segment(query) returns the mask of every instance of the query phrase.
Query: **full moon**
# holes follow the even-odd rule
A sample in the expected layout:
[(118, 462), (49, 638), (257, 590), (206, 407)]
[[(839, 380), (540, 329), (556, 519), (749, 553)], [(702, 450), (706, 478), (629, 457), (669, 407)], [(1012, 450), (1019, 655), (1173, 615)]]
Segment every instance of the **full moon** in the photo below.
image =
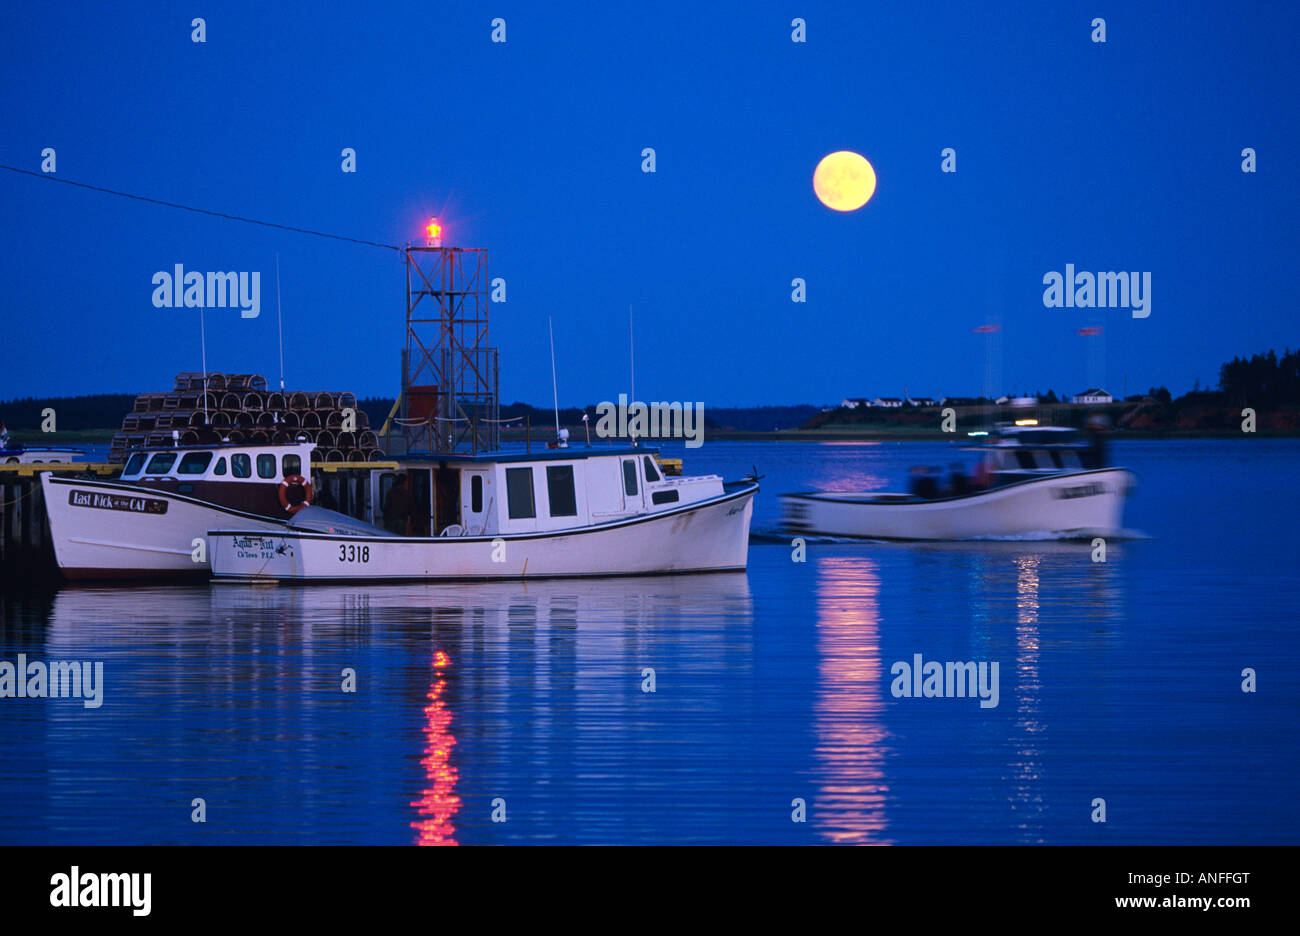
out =
[(872, 166), (862, 155), (849, 151), (838, 151), (825, 156), (818, 164), (813, 175), (813, 188), (820, 201), (829, 208), (844, 212), (857, 210), (867, 203), (874, 193), (876, 186), (876, 174)]

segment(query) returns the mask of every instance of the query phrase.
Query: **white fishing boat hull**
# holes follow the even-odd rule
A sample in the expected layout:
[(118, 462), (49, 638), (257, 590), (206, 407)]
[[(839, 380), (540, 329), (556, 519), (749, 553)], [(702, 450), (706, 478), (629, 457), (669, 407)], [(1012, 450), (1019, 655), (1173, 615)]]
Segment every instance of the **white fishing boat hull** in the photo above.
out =
[(115, 482), (72, 479), (43, 474), (41, 479), (55, 557), (62, 573), (69, 579), (188, 577), (206, 578), (211, 572), (207, 549), (196, 550), (195, 540), (204, 538), (209, 528), (237, 523), (251, 530), (280, 528), (277, 522), (239, 511), (225, 509), (190, 497)]
[(1053, 538), (1115, 535), (1123, 530), (1123, 504), (1136, 479), (1131, 472), (1117, 467), (1032, 479), (960, 497), (920, 500), (894, 495), (819, 492), (782, 495), (783, 528), (790, 533), (890, 540), (952, 540), (1043, 536)]
[(271, 533), (250, 529), (212, 529), (207, 534), (215, 579), (333, 581), (342, 580), (456, 580), (625, 575), (741, 570), (746, 567), (753, 498), (759, 486), (747, 485), (743, 489), (671, 510), (650, 513), (568, 531), (496, 536), (422, 538), (344, 535), (280, 529)]
[(57, 464), (83, 462), (86, 454), (80, 450), (64, 447), (54, 448), (25, 448), (17, 450), (6, 450), (0, 449), (0, 464)]

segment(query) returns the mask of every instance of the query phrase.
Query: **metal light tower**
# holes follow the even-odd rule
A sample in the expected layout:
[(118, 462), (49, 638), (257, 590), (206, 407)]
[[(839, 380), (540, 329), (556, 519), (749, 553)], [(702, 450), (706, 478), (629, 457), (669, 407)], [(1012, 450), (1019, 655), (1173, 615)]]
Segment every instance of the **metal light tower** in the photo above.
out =
[(435, 220), (428, 225), (428, 247), (407, 246), (404, 250), (406, 273), (406, 337), (402, 360), (402, 391), (399, 420), (408, 452), (424, 451), (442, 454), (468, 450), (481, 452), (495, 450), (499, 444), (498, 350), (488, 346), (489, 286), (486, 249), (442, 246), (442, 226)]

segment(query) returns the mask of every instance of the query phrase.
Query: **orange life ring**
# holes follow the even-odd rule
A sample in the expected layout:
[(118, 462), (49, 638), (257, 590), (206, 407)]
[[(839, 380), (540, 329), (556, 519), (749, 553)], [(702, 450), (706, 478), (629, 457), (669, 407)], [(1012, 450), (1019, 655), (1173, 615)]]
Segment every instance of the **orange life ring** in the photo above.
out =
[[(292, 475), (285, 478), (279, 486), (279, 499), (281, 504), (290, 515), (295, 514), (311, 503), (312, 493), (311, 484), (302, 475)], [(303, 499), (295, 504), (290, 504), (287, 491), (292, 485), (301, 486), (303, 493)]]

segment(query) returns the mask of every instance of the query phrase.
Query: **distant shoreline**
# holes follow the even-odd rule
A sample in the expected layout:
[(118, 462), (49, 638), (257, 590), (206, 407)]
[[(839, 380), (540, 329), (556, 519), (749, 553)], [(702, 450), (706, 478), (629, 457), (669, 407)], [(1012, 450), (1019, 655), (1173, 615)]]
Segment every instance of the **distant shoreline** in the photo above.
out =
[[(878, 428), (868, 430), (833, 429), (756, 431), (752, 430), (704, 430), (704, 441), (840, 442), (921, 442), (977, 440), (968, 436), (965, 430), (950, 433), (906, 427)], [(1121, 429), (1111, 432), (1114, 440), (1160, 440), (1262, 438), (1300, 438), (1300, 430), (1261, 429), (1253, 433), (1213, 429), (1154, 430), (1148, 429)], [(11, 441), (30, 445), (109, 445), (117, 429), (75, 430), (46, 433), (35, 431), (10, 431)], [(552, 440), (553, 430), (539, 429), (531, 433), (532, 443), (543, 445)], [(577, 447), (583, 444), (582, 426), (569, 427), (571, 444)], [(502, 441), (514, 443), (526, 440), (523, 432), (508, 431), (502, 433)], [(672, 439), (642, 439), (645, 444), (680, 441)], [(602, 443), (629, 441), (625, 439), (601, 439)]]
[[(704, 441), (770, 441), (790, 442), (889, 441), (895, 442), (970, 441), (974, 444), (980, 437), (969, 437), (965, 431), (948, 433), (930, 430), (918, 430), (902, 427), (895, 429), (864, 431), (830, 430), (787, 430), (767, 431), (705, 430)], [(1300, 438), (1300, 430), (1260, 430), (1254, 433), (1246, 433), (1221, 430), (1132, 430), (1122, 429), (1109, 434), (1115, 440), (1133, 439), (1137, 440), (1226, 439), (1257, 437), (1282, 438)], [(512, 441), (523, 441), (522, 433), (517, 439), (503, 434), (503, 438)], [(681, 440), (642, 440), (648, 444), (663, 441), (679, 441)], [(582, 439), (571, 430), (570, 441)], [(534, 442), (539, 438), (534, 432)], [(606, 442), (619, 440), (601, 440)]]
[[(859, 431), (819, 430), (796, 430), (759, 432), (727, 431), (705, 432), (705, 439), (738, 441), (950, 441), (968, 438), (966, 431), (952, 433), (899, 428), (890, 430)], [(1132, 430), (1122, 429), (1110, 433), (1113, 439), (1228, 439), (1254, 436), (1277, 438), (1300, 438), (1300, 430), (1260, 430), (1254, 433), (1233, 432), (1224, 430)]]
[[(1114, 427), (1116, 438), (1150, 439), (1237, 438), (1248, 424), (1257, 436), (1284, 438), (1300, 437), (1300, 388), (1280, 387), (1258, 391), (1256, 406), (1245, 405), (1253, 396), (1222, 391), (1193, 391), (1173, 401), (1163, 389), (1121, 402), (1090, 405), (1049, 401), (1011, 407), (992, 401), (951, 400), (939, 405), (819, 407), (808, 404), (753, 407), (702, 407), (691, 426), (696, 439), (701, 415), (706, 439), (747, 441), (950, 441), (1001, 422), (1036, 418), (1041, 424), (1080, 428), (1098, 416)], [(118, 394), (76, 398), (21, 399), (0, 404), (0, 413), (13, 438), (33, 445), (108, 444), (125, 430), (126, 420), (118, 414), (135, 412), (140, 400)], [(542, 408), (518, 402), (500, 407), (502, 438), (520, 442), (529, 436), (542, 443), (554, 439), (556, 420), (569, 430), (570, 440), (585, 440), (601, 423), (590, 419), (592, 407)], [(371, 429), (378, 432), (394, 408), (391, 398), (364, 398), (355, 403)], [(38, 428), (57, 412), (58, 432), (42, 434)], [(651, 413), (647, 426), (668, 434)]]

